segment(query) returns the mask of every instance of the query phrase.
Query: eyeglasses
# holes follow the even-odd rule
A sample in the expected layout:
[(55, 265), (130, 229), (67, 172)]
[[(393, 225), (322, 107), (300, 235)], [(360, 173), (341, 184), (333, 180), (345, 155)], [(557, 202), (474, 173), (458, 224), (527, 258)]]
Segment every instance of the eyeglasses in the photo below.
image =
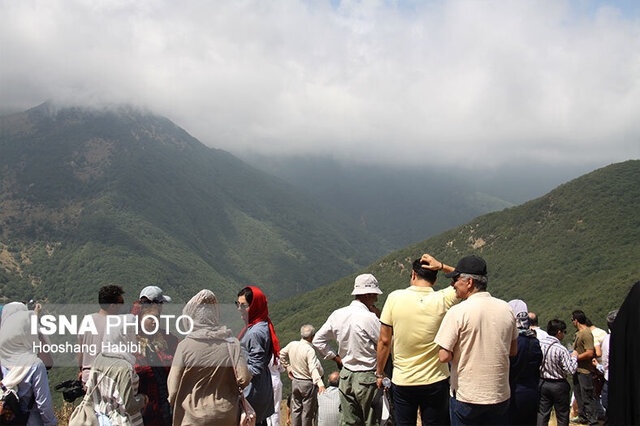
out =
[(163, 304), (164, 302), (164, 300), (154, 300), (144, 299), (139, 302), (142, 304)]
[(237, 301), (235, 301), (235, 304), (237, 308), (244, 309), (248, 309), (250, 305), (245, 303), (241, 303)]

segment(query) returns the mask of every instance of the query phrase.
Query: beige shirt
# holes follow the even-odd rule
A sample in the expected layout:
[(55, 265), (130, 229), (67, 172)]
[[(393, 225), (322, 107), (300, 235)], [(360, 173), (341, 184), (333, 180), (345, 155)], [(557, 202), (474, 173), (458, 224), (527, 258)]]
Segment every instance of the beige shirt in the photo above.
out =
[[(169, 394), (168, 401), (174, 407), (173, 425), (237, 424), (239, 394), (238, 387), (245, 388), (250, 382), (252, 377), (249, 371), (238, 340), (234, 338), (227, 341), (221, 339), (201, 340), (187, 337), (179, 343), (173, 361), (168, 377), (167, 384)], [(238, 384), (233, 371), (232, 363), (236, 368)]]
[(503, 402), (510, 398), (509, 377), (509, 354), (512, 341), (518, 339), (514, 312), (505, 301), (493, 297), (487, 292), (480, 292), (472, 295), (465, 301), (451, 308), (445, 316), (434, 341), (441, 347), (453, 353), (451, 376), (451, 390), (456, 392), (456, 399), (463, 402), (477, 404), (494, 404)]
[(317, 357), (312, 344), (302, 338), (300, 341), (295, 341), (290, 343), (280, 351), (280, 361), (285, 368), (293, 374), (294, 378), (305, 380), (312, 380), (315, 385), (324, 386), (321, 377), (324, 372)]

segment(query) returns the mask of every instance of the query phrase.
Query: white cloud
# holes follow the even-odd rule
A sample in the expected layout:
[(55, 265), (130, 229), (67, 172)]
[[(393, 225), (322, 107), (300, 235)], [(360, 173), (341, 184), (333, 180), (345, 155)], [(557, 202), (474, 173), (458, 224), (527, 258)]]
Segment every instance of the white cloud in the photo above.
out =
[(293, 0), (184, 1), (0, 0), (0, 108), (5, 111), (27, 108), (50, 98), (73, 103), (124, 102), (142, 105), (168, 116), (206, 144), (237, 152), (247, 150), (268, 153), (331, 153), (338, 157), (404, 162), (430, 154), (444, 163), (449, 158), (471, 152), (486, 163), (495, 165), (516, 159), (602, 163), (640, 157), (640, 19), (612, 2), (586, 10), (575, 1), (439, 1), (421, 2), (345, 1), (336, 7), (328, 2)]

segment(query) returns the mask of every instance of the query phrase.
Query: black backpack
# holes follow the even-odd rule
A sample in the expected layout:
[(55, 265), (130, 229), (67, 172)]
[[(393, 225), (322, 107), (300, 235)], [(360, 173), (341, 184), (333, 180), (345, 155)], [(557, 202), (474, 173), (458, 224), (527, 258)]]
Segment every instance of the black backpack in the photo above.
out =
[[(30, 412), (29, 410), (33, 407), (35, 400), (35, 395), (33, 395), (28, 405), (27, 411), (23, 411), (20, 407), (20, 401), (15, 392), (8, 392), (6, 387), (0, 382), (0, 387), (4, 393), (4, 395), (0, 400), (0, 425), (26, 425)], [(0, 380), (3, 378), (1, 368), (0, 370)]]

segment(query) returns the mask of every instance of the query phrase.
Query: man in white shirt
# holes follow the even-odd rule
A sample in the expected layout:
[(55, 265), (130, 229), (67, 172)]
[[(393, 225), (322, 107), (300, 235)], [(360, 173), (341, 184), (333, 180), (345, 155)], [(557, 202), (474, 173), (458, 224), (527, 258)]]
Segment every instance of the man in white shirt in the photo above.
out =
[(529, 312), (528, 315), (529, 319), (530, 329), (536, 333), (536, 336), (538, 340), (542, 340), (544, 338), (549, 337), (549, 334), (544, 330), (539, 327), (538, 318), (537, 314), (533, 313), (534, 312)]
[(513, 310), (506, 302), (491, 296), (486, 290), (488, 280), (486, 262), (478, 256), (468, 256), (461, 259), (453, 271), (444, 275), (453, 280), (451, 285), (455, 288), (457, 297), (466, 300), (448, 310), (442, 322), (434, 341), (440, 346), (439, 355), (440, 362), (444, 363), (452, 361), (451, 372), (451, 387), (450, 412), (452, 425), (507, 424), (510, 393), (509, 382), (509, 357), (517, 354), (517, 335), (516, 320)]
[(324, 372), (316, 355), (315, 350), (311, 343), (316, 332), (312, 325), (303, 325), (301, 329), (301, 340), (292, 342), (280, 351), (280, 361), (287, 371), (289, 377), (292, 381), (292, 397), (290, 407), (292, 426), (311, 425), (315, 423), (318, 408), (317, 397), (318, 393), (322, 394), (325, 390), (321, 377)]
[[(338, 309), (332, 313), (313, 339), (313, 344), (326, 359), (333, 359), (341, 370), (339, 386), (341, 402), (340, 425), (355, 424), (378, 425), (380, 420), (380, 407), (374, 408), (372, 403), (377, 389), (375, 372), (377, 355), (376, 351), (380, 330), (379, 310), (374, 304), (382, 292), (375, 277), (370, 274), (363, 274), (356, 277), (352, 294), (355, 300), (348, 306)], [(328, 345), (329, 340), (335, 340), (338, 344), (338, 353), (334, 352)]]

